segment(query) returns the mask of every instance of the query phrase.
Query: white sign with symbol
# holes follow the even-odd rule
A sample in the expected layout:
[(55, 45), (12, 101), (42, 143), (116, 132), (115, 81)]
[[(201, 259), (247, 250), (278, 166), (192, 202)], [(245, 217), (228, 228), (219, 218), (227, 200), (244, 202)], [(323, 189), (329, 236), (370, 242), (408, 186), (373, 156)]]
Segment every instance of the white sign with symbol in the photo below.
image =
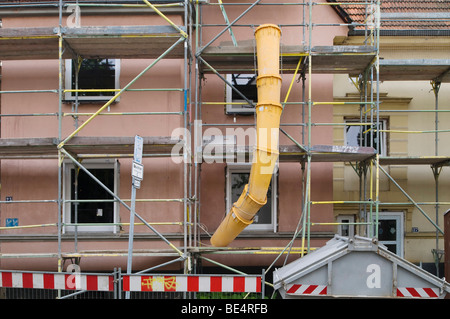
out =
[(143, 138), (137, 135), (135, 136), (134, 149), (134, 161), (138, 163), (138, 164), (142, 164), (143, 146)]
[(144, 167), (143, 165), (138, 163), (134, 161), (133, 160), (132, 169), (132, 177), (133, 177), (139, 180), (143, 180)]
[(140, 183), (143, 179), (144, 167), (142, 163), (143, 147), (143, 138), (137, 135), (135, 136), (134, 153), (134, 159), (132, 165), (132, 176), (134, 180), (134, 183), (133, 183), (136, 188), (140, 188)]

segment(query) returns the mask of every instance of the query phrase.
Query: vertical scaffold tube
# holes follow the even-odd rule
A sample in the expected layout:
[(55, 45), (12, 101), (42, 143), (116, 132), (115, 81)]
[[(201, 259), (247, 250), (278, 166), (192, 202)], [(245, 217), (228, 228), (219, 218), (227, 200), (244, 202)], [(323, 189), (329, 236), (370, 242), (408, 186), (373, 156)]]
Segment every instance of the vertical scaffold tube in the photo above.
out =
[(277, 25), (265, 24), (258, 27), (255, 31), (258, 70), (257, 83), (258, 102), (256, 106), (256, 126), (257, 142), (253, 157), (249, 181), (238, 200), (234, 203), (231, 209), (214, 234), (211, 239), (211, 245), (218, 247), (227, 246), (249, 225), (253, 222), (253, 218), (262, 206), (266, 204), (268, 189), (279, 153), (278, 148), (280, 119), (282, 111), (282, 106), (280, 102), (281, 80), (279, 73), (280, 40), (281, 30)]

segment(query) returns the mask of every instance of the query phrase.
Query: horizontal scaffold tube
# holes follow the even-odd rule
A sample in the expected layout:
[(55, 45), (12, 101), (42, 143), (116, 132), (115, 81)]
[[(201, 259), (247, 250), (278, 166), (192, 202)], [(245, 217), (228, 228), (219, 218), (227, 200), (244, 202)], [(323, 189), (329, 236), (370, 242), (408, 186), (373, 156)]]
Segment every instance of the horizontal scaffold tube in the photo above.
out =
[(281, 31), (278, 26), (271, 24), (266, 24), (258, 27), (255, 31), (258, 70), (257, 85), (258, 102), (256, 106), (256, 124), (257, 142), (250, 174), (249, 181), (238, 200), (234, 203), (231, 209), (214, 234), (211, 239), (211, 245), (218, 247), (228, 246), (246, 227), (252, 223), (254, 217), (260, 209), (267, 201), (267, 193), (279, 153), (278, 146), (280, 119), (282, 111), (282, 106), (280, 102), (281, 80), (279, 73), (280, 39)]

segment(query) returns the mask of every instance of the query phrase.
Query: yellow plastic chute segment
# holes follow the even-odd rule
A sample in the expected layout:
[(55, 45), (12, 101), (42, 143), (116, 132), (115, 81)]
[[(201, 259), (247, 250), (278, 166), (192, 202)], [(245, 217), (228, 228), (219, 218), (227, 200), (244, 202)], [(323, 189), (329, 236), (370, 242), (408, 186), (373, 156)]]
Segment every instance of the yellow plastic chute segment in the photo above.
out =
[(249, 182), (245, 187), (240, 197), (235, 203), (212, 237), (211, 242), (212, 246), (221, 247), (228, 246), (246, 227), (252, 223), (254, 217), (261, 207), (267, 203), (267, 192), (278, 157), (279, 129), (282, 106), (280, 102), (281, 85), (282, 81), (279, 72), (279, 51), (281, 31), (278, 26), (271, 24), (258, 26), (255, 32), (257, 51), (258, 74), (257, 81), (258, 103), (256, 107), (256, 126), (257, 142), (250, 174)]
[(257, 59), (258, 75), (279, 74), (280, 39), (281, 35), (281, 29), (277, 25), (273, 24), (265, 24), (256, 28), (255, 32), (255, 36), (257, 51)]

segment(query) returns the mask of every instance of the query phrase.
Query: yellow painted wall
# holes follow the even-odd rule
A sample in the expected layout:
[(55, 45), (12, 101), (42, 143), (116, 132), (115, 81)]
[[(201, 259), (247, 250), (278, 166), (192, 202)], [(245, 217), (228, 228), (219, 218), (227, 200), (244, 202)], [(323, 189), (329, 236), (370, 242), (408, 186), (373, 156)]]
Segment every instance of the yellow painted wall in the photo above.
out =
[[(381, 172), (379, 200), (385, 203), (404, 203), (404, 205), (379, 206), (386, 211), (402, 211), (404, 215), (404, 257), (413, 262), (435, 262), (431, 250), (436, 248), (435, 228), (408, 200), (393, 183), (388, 181)], [(380, 110), (435, 110), (435, 95), (429, 82), (423, 81), (390, 81), (380, 83)], [(380, 59), (448, 59), (450, 54), (450, 41), (443, 37), (415, 38), (409, 37), (389, 37), (381, 39), (380, 50)], [(430, 165), (410, 165), (403, 164), (384, 167), (400, 186), (418, 203), (435, 202), (435, 182)], [(435, 133), (396, 133), (390, 132), (388, 136), (388, 157), (415, 157), (435, 155)], [(380, 113), (380, 118), (389, 117), (389, 130), (414, 131), (435, 130), (435, 113), (431, 112), (393, 113)], [(359, 179), (349, 164), (335, 163), (333, 189), (335, 200), (359, 200)], [(356, 100), (360, 95), (346, 75), (334, 75), (334, 100)], [(439, 176), (439, 201), (449, 203), (450, 168), (444, 167)], [(334, 107), (334, 123), (341, 123), (346, 116), (359, 116), (359, 106), (342, 105)], [(439, 91), (439, 109), (450, 110), (450, 83), (443, 83)], [(450, 133), (439, 133), (438, 156), (450, 156)], [(358, 206), (340, 205), (335, 207), (335, 215), (352, 213), (358, 215)], [(333, 133), (335, 145), (344, 145), (344, 128), (336, 126)], [(441, 130), (449, 129), (450, 113), (439, 113), (438, 123)], [(353, 44), (360, 43), (360, 37), (334, 39), (336, 44)], [(436, 219), (435, 205), (420, 205), (432, 220)], [(450, 206), (440, 204), (437, 223), (443, 228), (443, 214)], [(440, 235), (439, 249), (443, 249), (443, 239)], [(418, 228), (419, 232), (412, 232), (413, 227)]]

